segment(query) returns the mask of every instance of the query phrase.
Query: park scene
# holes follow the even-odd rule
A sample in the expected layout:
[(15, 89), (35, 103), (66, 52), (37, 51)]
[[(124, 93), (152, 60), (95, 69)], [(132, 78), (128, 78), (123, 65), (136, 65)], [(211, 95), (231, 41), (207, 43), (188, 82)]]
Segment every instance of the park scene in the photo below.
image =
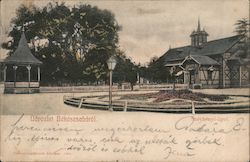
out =
[(96, 161), (129, 162), (133, 161), (210, 162), (244, 162), (249, 161), (250, 69), (249, 1), (221, 0), (214, 1), (180, 0), (176, 1), (170, 0), (0, 0), (0, 143), (0, 161)]
[[(115, 10), (103, 8), (95, 4), (54, 1), (38, 2), (26, 0), (19, 3), (9, 19), (1, 19), (1, 35), (5, 39), (1, 39), (1, 88), (1, 104), (2, 114), (18, 114), (23, 113), (27, 114), (38, 113), (59, 114), (68, 113), (77, 114), (85, 112), (94, 113), (107, 113), (115, 111), (133, 112), (138, 111), (146, 112), (175, 113), (249, 113), (249, 85), (250, 74), (249, 69), (250, 62), (249, 47), (249, 20), (244, 13), (231, 20), (232, 24), (228, 25), (231, 32), (216, 36), (217, 31), (205, 27), (209, 24), (202, 24), (203, 18), (195, 14), (195, 19), (186, 32), (180, 34), (187, 42), (174, 43), (168, 42), (159, 54), (155, 52), (149, 55), (131, 52), (132, 46), (125, 48), (123, 47), (134, 42), (128, 40), (124, 41), (124, 33), (127, 29), (125, 24), (120, 23), (116, 18)], [(140, 16), (150, 14), (160, 14), (157, 10), (138, 8), (135, 12)], [(133, 46), (142, 46), (144, 52), (150, 52), (145, 45), (133, 43)], [(5, 1), (1, 1), (1, 9), (9, 4)], [(213, 24), (215, 29), (221, 30), (219, 24)], [(1, 10), (1, 17), (5, 16)], [(175, 31), (174, 35), (182, 31)], [(208, 39), (211, 34), (213, 39)], [(167, 28), (171, 31), (171, 25)], [(140, 35), (139, 29), (136, 34)]]

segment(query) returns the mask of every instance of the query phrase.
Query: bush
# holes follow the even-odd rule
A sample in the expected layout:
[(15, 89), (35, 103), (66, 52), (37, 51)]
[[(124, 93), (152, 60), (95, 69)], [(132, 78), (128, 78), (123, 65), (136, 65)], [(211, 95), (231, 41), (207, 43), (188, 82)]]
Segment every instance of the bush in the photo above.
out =
[(201, 85), (197, 84), (196, 84), (192, 87), (195, 89), (201, 89), (202, 88)]

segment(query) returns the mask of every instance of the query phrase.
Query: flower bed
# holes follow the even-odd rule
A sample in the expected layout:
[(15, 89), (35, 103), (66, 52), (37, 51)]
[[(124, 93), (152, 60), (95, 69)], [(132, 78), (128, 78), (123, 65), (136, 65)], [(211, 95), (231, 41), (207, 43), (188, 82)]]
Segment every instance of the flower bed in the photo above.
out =
[(176, 91), (170, 90), (161, 90), (161, 91), (154, 93), (139, 94), (135, 94), (125, 95), (121, 97), (121, 99), (140, 100), (145, 100), (151, 98), (155, 98), (154, 102), (160, 102), (167, 101), (171, 99), (177, 99), (175, 98), (181, 99), (204, 102), (207, 102), (203, 99), (208, 99), (211, 101), (224, 101), (230, 98), (226, 95), (213, 95), (200, 93), (196, 93), (189, 90), (174, 90)]

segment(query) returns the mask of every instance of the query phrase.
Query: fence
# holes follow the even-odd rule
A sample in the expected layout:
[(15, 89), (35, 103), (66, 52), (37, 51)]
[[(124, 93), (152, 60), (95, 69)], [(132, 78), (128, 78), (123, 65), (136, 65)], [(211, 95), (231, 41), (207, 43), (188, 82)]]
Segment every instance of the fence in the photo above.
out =
[[(116, 111), (139, 111), (152, 112), (173, 113), (191, 113), (194, 115), (197, 113), (248, 113), (250, 112), (249, 105), (247, 104), (243, 105), (239, 105), (230, 103), (230, 104), (226, 103), (216, 104), (206, 105), (208, 104), (199, 105), (195, 105), (193, 101), (191, 104), (181, 104), (177, 105), (167, 104), (162, 105), (158, 104), (142, 104), (144, 103), (137, 104), (129, 103), (126, 101), (118, 101), (120, 102), (115, 101), (114, 103), (113, 101), (113, 110)], [(79, 98), (70, 98), (70, 96), (65, 96), (63, 100), (65, 104), (80, 108), (93, 109), (104, 110), (108, 110), (109, 106), (109, 103), (107, 102), (85, 101), (85, 98), (77, 97)]]
[[(100, 91), (107, 91), (109, 90), (109, 86), (73, 86), (69, 87), (40, 87), (40, 92), (83, 92)], [(117, 90), (118, 88), (117, 86), (113, 86), (112, 90)]]
[[(98, 86), (78, 86), (60, 87), (40, 87), (40, 92), (90, 92), (107, 91), (109, 90), (109, 86), (107, 85), (102, 85)], [(134, 90), (164, 90), (173, 89), (173, 85), (171, 84), (158, 84), (152, 85), (136, 85), (134, 86)], [(122, 91), (126, 91), (131, 90), (131, 87), (129, 86), (123, 86), (113, 85), (112, 89), (114, 90), (112, 91), (118, 91), (118, 90)], [(175, 85), (176, 89), (187, 89), (188, 87), (188, 85), (184, 84), (177, 84)]]
[(38, 88), (39, 86), (39, 82), (29, 82), (31, 83), (27, 82), (15, 82), (17, 83), (11, 82), (5, 82), (4, 85), (6, 88), (15, 88), (13, 87), (20, 88), (25, 88), (29, 87), (34, 88)]
[[(152, 90), (150, 89), (155, 90), (168, 90), (173, 89), (173, 84), (145, 84), (143, 85), (137, 85), (133, 88), (137, 89), (146, 90)], [(175, 84), (175, 88), (178, 89), (187, 89), (189, 88), (188, 85), (189, 84)]]

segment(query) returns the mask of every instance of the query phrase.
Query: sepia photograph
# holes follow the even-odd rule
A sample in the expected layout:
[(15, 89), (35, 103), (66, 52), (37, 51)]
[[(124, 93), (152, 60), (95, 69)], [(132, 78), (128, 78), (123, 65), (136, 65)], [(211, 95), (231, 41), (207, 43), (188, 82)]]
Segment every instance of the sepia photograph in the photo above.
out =
[(250, 158), (250, 35), (250, 11), (250, 0), (85, 0), (0, 0), (0, 149), (0, 161), (6, 162), (21, 161), (46, 161), (73, 162), (77, 161), (144, 162), (187, 162), (248, 162)]

